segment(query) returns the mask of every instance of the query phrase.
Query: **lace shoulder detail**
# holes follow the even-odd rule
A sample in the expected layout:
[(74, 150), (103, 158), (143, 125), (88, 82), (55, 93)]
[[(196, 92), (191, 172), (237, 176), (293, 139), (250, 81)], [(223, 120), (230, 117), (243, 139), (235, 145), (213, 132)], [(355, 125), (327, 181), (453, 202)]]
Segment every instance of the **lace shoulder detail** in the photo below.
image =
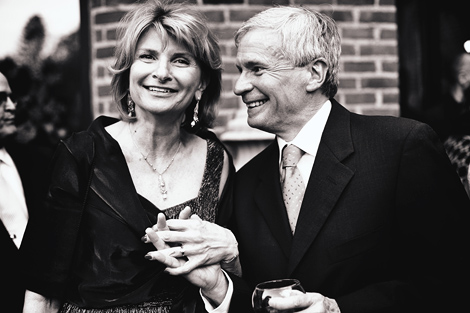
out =
[(211, 139), (206, 139), (207, 143), (207, 153), (204, 173), (202, 183), (197, 197), (195, 198), (165, 210), (165, 215), (170, 219), (178, 218), (179, 212), (187, 206), (190, 206), (193, 214), (197, 214), (200, 218), (212, 222), (216, 222), (218, 198), (224, 159), (224, 150), (221, 144)]

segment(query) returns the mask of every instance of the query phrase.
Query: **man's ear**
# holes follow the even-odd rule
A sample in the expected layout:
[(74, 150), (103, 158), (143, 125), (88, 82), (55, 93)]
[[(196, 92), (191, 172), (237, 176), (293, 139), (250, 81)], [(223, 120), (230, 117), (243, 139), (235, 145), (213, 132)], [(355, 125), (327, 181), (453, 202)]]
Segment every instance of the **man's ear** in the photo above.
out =
[(308, 83), (306, 88), (307, 92), (313, 92), (318, 89), (323, 85), (325, 81), (327, 76), (328, 68), (327, 64), (324, 58), (318, 58), (313, 61), (307, 65), (311, 75)]

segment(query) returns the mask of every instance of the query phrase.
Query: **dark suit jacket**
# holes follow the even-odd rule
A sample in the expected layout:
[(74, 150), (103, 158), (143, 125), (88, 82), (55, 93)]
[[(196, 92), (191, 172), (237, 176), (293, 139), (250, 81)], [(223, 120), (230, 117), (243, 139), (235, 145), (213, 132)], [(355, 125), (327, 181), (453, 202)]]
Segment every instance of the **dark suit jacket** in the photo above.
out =
[[(46, 191), (46, 172), (50, 156), (47, 151), (36, 147), (11, 143), (5, 147), (13, 160), (21, 178), (26, 202), (30, 216), (35, 213), (37, 207)], [(0, 221), (0, 244), (2, 264), (0, 267), (0, 278), (2, 289), (0, 296), (2, 307), (7, 308), (10, 313), (22, 312), (23, 302), (25, 290), (21, 274), (22, 262), (25, 261), (20, 258), (18, 249), (10, 238), (5, 226)], [(32, 257), (29, 262), (34, 261)], [(2, 193), (1, 196), (7, 196)]]
[(468, 256), (470, 203), (463, 188), (435, 134), (427, 125), (414, 121), (400, 118), (363, 116), (351, 113), (332, 99), (332, 110), (324, 131), (306, 191), (294, 236), (290, 233), (287, 215), (282, 199), (278, 163), (279, 154), (276, 140), (240, 170), (236, 175), (232, 227), (238, 239), (244, 279), (252, 286), (263, 281), (290, 277), (299, 279), (307, 292), (318, 292), (337, 301), (342, 313), (357, 312), (430, 312), (439, 311), (440, 306), (458, 308), (458, 303), (468, 292)]

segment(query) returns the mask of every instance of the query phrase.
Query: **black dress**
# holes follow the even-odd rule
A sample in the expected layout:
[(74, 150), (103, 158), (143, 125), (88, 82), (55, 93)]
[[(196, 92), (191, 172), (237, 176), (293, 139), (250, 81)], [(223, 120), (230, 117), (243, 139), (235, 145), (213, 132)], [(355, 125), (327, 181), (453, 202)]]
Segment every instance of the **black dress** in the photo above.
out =
[[(38, 262), (31, 264), (27, 271), (27, 289), (47, 296), (64, 299), (65, 303), (61, 312), (171, 312), (179, 312), (198, 291), (182, 277), (171, 276), (163, 272), (165, 267), (158, 262), (145, 260), (144, 255), (155, 248), (140, 241), (146, 228), (155, 224), (157, 214), (162, 211), (136, 192), (123, 154), (119, 145), (103, 128), (117, 121), (111, 118), (101, 117), (92, 123), (88, 131), (75, 135), (60, 145), (54, 158), (55, 164), (49, 189), (50, 193), (42, 221), (32, 222), (25, 234), (24, 254), (41, 255)], [(168, 218), (176, 218), (182, 209), (188, 206), (203, 219), (213, 222), (217, 221), (220, 203), (218, 196), (224, 157), (222, 145), (215, 139), (207, 138), (207, 155), (202, 184), (197, 197), (164, 211)], [(90, 162), (94, 171), (88, 189), (86, 204), (82, 210), (86, 183), (89, 177)], [(77, 218), (81, 220), (78, 231), (74, 230)], [(228, 192), (224, 190), (222, 198)]]

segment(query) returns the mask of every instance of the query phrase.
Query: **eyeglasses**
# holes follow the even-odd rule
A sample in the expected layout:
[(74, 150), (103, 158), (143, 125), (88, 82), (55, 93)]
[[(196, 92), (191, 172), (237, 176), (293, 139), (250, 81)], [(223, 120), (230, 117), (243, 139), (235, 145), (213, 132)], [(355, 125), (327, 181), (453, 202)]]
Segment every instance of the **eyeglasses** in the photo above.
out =
[(14, 94), (13, 93), (1, 92), (0, 93), (0, 104), (2, 104), (6, 102), (8, 97), (14, 104), (16, 104), (17, 100)]

